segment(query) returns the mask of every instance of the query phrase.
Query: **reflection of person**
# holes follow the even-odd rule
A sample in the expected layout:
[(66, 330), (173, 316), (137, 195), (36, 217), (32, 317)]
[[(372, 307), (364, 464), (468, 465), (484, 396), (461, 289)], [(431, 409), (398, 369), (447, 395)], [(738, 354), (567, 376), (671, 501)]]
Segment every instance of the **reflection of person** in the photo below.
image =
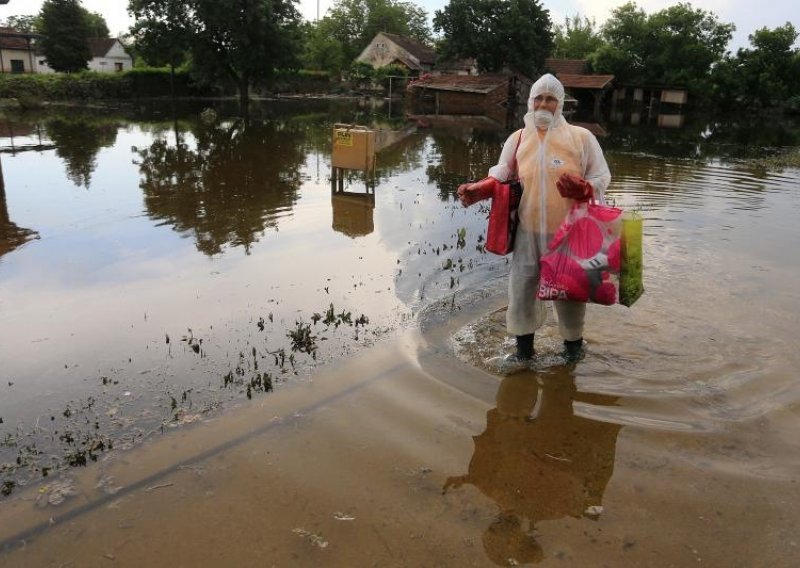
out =
[[(539, 258), (547, 249), (547, 244), (558, 228), (575, 199), (586, 199), (593, 196), (603, 203), (603, 194), (610, 181), (610, 174), (599, 143), (588, 130), (567, 123), (562, 114), (565, 95), (563, 86), (553, 75), (545, 74), (532, 85), (527, 112), (524, 118), (525, 127), (509, 136), (503, 148), (498, 164), (490, 169), (488, 178), (475, 183), (462, 184), (458, 189), (458, 196), (464, 207), (491, 196), (491, 188), (495, 181), (506, 181), (514, 175), (515, 151), (519, 177), (524, 188), (519, 209), (520, 222), (516, 235), (509, 284), (509, 304), (507, 314), (507, 331), (516, 336), (517, 351), (510, 359), (512, 363), (523, 362), (533, 357), (534, 332), (545, 322), (546, 308), (536, 297), (539, 281)], [(585, 303), (556, 301), (554, 305), (558, 316), (559, 327), (568, 357), (576, 358), (582, 353)]]
[(497, 407), (488, 411), (486, 430), (474, 438), (475, 449), (467, 474), (448, 478), (443, 491), (470, 483), (498, 504), (501, 512), (484, 534), (483, 542), (487, 555), (498, 564), (508, 565), (509, 557), (520, 563), (536, 562), (543, 558), (543, 551), (533, 537), (534, 524), (539, 521), (558, 519), (566, 516), (596, 518), (600, 514), (603, 492), (613, 472), (616, 439), (621, 426), (592, 420), (573, 415), (572, 400), (598, 405), (611, 405), (616, 399), (612, 397), (577, 392), (574, 381), (565, 367), (543, 377), (541, 384), (526, 374), (511, 375), (502, 381), (497, 394)]

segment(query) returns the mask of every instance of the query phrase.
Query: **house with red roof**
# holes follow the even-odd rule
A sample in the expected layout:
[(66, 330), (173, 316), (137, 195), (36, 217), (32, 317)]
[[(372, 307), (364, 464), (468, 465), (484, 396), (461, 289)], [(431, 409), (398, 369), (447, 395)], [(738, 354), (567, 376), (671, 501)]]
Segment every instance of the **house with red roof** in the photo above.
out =
[(35, 59), (35, 47), (34, 42), (35, 34), (18, 32), (10, 28), (4, 27), (0, 27), (0, 73), (34, 73), (36, 68)]

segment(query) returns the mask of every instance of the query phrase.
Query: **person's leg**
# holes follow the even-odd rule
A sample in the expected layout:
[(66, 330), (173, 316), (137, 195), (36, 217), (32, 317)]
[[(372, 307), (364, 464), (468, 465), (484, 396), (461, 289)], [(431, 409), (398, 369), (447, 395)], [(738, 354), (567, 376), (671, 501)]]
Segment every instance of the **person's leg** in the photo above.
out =
[(546, 308), (543, 302), (536, 299), (539, 275), (538, 258), (536, 247), (535, 236), (519, 229), (515, 241), (515, 250), (513, 254), (511, 270), (509, 278), (509, 303), (506, 315), (506, 325), (508, 333), (516, 336), (516, 358), (523, 360), (532, 358), (534, 354), (533, 340), (535, 330), (542, 326), (546, 317)]
[(586, 308), (586, 303), (580, 302), (572, 302), (558, 301), (554, 303), (558, 320), (560, 333), (564, 340), (565, 351), (568, 358), (576, 358), (581, 355), (583, 343), (583, 336)]

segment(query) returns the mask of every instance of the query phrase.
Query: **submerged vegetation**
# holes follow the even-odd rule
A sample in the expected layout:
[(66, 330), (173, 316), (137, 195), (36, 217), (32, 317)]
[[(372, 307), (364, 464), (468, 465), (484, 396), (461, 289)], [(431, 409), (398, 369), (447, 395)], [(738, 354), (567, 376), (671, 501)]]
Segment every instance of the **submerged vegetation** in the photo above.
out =
[(749, 164), (766, 171), (780, 171), (787, 168), (793, 168), (800, 169), (800, 149), (795, 148), (790, 150), (767, 157), (755, 159), (747, 162)]
[[(197, 422), (216, 411), (221, 406), (220, 391), (227, 393), (228, 400), (251, 399), (257, 393), (268, 394), (288, 376), (310, 372), (316, 363), (322, 343), (336, 338), (336, 348), (347, 350), (357, 348), (360, 338), (358, 329), (368, 326), (369, 318), (363, 314), (354, 319), (350, 310), (337, 311), (331, 302), (323, 315), (315, 311), (309, 323), (299, 321), (281, 332), (282, 321), (275, 321), (273, 313), (258, 318), (254, 326), (266, 336), (239, 350), (235, 365), (221, 376), (218, 386), (177, 389), (164, 379), (150, 383), (145, 390), (158, 389), (152, 410), (141, 404), (146, 398), (134, 377), (118, 371), (113, 379), (107, 375), (100, 376), (95, 383), (100, 389), (83, 399), (69, 401), (59, 412), (52, 411), (45, 426), (39, 416), (31, 428), (18, 426), (13, 430), (4, 432), (0, 444), (0, 495), (7, 498), (16, 490), (39, 478), (47, 477), (73, 467), (83, 467), (98, 460), (101, 455), (116, 448), (128, 449), (155, 434), (164, 432), (168, 429)], [(189, 328), (181, 340), (186, 355), (199, 355), (199, 360), (214, 359), (220, 356), (219, 351), (210, 356), (207, 351), (208, 343)], [(173, 352), (171, 336), (166, 332), (160, 342), (170, 359), (181, 355)], [(263, 341), (282, 336), (290, 342), (270, 350)], [(354, 335), (336, 333), (341, 327), (357, 329)], [(212, 369), (215, 365), (214, 360), (205, 363)]]

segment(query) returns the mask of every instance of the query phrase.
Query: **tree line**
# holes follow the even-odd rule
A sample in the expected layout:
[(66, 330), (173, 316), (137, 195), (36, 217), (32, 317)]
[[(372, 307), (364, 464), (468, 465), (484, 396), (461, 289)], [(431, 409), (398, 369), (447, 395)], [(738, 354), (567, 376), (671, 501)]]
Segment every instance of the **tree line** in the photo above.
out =
[[(412, 2), (400, 0), (337, 0), (325, 16), (314, 22), (303, 21), (296, 7), (296, 0), (129, 0), (128, 9), (135, 20), (126, 41), (140, 64), (185, 69), (207, 82), (224, 81), (236, 87), (245, 111), (251, 87), (270, 84), (278, 71), (317, 70), (339, 77), (350, 74), (362, 79), (367, 71), (353, 62), (379, 31), (413, 38), (435, 49), (443, 60), (473, 59), (482, 72), (514, 70), (534, 78), (544, 71), (546, 57), (585, 59), (591, 72), (614, 75), (618, 83), (633, 86), (686, 86), (695, 102), (728, 108), (736, 104), (756, 102), (763, 107), (800, 107), (800, 49), (794, 47), (799, 33), (790, 22), (774, 29), (760, 28), (749, 37), (750, 46), (731, 53), (726, 49), (735, 30), (734, 24), (721, 22), (715, 14), (682, 2), (649, 15), (632, 1), (616, 8), (602, 25), (579, 14), (555, 25), (540, 0), (453, 0), (433, 14), (433, 27), (429, 26), (427, 12)], [(9, 26), (42, 34), (41, 45), (52, 68), (70, 73), (87, 67), (86, 37), (108, 37), (108, 29), (102, 16), (86, 11), (79, 0), (47, 0), (38, 16), (8, 19)]]

